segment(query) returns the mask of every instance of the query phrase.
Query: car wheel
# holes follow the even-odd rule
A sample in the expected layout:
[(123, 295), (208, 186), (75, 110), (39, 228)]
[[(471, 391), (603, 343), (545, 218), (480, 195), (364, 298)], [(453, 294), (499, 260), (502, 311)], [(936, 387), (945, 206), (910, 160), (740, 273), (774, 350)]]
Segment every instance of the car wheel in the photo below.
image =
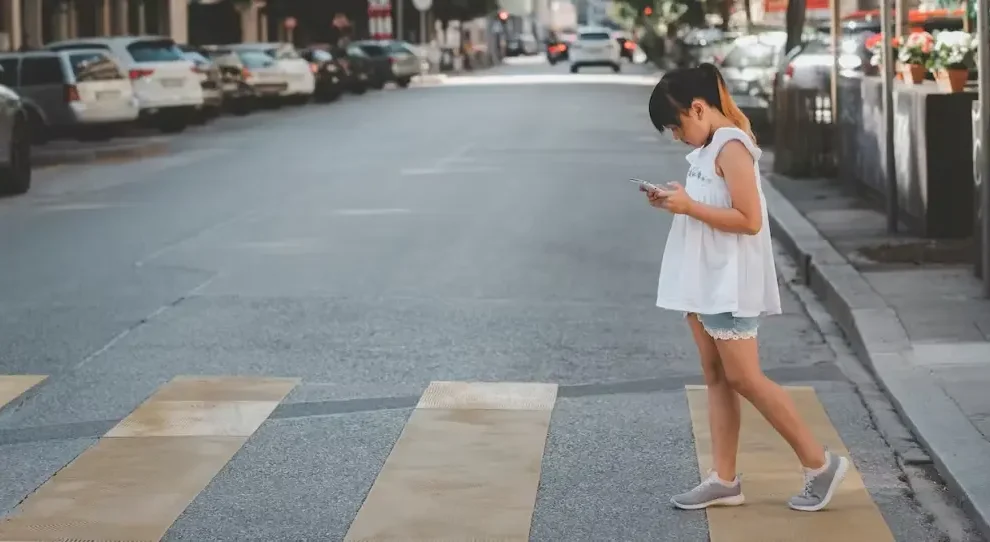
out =
[(0, 192), (7, 194), (24, 194), (30, 189), (31, 179), (31, 138), (28, 118), (22, 115), (17, 115), (11, 131), (10, 146), (9, 150), (10, 156), (9, 164), (0, 168)]
[(612, 65), (613, 72), (618, 73), (621, 71), (621, 65), (617, 63)]
[(351, 92), (357, 95), (361, 95), (366, 93), (368, 88), (367, 84), (363, 83), (357, 83), (351, 87)]
[(402, 88), (407, 88), (410, 84), (412, 79), (408, 78), (401, 78), (396, 81), (397, 85)]
[(570, 68), (570, 73), (578, 73), (579, 69), (579, 66), (577, 65), (572, 65)]

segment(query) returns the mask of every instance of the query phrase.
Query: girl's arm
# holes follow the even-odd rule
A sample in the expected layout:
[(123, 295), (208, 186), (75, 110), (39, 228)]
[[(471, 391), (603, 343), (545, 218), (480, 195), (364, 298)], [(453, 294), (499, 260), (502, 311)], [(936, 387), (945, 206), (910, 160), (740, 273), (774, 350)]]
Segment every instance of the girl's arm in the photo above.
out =
[(692, 201), (685, 214), (706, 223), (714, 228), (725, 232), (752, 235), (758, 234), (762, 227), (762, 210), (756, 183), (756, 170), (753, 156), (742, 142), (734, 140), (725, 144), (716, 159), (716, 166), (725, 181), (731, 197), (732, 208), (720, 208)]

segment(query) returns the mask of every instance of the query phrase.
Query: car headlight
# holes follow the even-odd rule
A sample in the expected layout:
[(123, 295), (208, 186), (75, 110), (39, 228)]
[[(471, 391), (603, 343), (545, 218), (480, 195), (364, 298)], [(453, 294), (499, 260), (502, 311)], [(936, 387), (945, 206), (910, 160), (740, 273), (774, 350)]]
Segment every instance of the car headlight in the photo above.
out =
[(862, 63), (862, 59), (857, 55), (847, 54), (840, 56), (838, 64), (840, 68), (846, 70), (853, 70), (861, 67)]

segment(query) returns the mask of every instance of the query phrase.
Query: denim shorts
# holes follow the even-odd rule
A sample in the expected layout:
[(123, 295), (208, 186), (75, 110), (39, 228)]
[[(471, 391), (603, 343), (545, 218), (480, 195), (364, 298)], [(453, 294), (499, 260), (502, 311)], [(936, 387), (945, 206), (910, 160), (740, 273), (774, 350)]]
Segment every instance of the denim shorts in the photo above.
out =
[(750, 339), (756, 337), (760, 321), (759, 317), (737, 317), (732, 315), (732, 313), (721, 313), (717, 314), (697, 314), (696, 316), (708, 334), (713, 338), (717, 340), (733, 340)]

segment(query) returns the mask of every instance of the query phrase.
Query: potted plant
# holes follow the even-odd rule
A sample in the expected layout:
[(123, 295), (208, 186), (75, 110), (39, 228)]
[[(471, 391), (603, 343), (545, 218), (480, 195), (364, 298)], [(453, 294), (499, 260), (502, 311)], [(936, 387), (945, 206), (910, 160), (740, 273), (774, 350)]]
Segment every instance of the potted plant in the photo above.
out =
[[(872, 54), (870, 62), (873, 67), (880, 68), (882, 65), (882, 33), (877, 33), (868, 38), (865, 45)], [(900, 37), (896, 36), (891, 39), (892, 55), (895, 60), (895, 78), (901, 79), (901, 75), (898, 58), (901, 42)]]
[(950, 92), (961, 92), (965, 86), (970, 70), (975, 68), (975, 58), (978, 44), (972, 35), (964, 31), (942, 31), (935, 34), (935, 41), (932, 53), (932, 70), (936, 75), (936, 79), (943, 90)]
[(903, 43), (898, 52), (898, 59), (901, 64), (902, 79), (913, 84), (919, 84), (923, 82), (931, 64), (933, 47), (935, 39), (930, 33), (923, 31), (919, 32), (912, 32)]

